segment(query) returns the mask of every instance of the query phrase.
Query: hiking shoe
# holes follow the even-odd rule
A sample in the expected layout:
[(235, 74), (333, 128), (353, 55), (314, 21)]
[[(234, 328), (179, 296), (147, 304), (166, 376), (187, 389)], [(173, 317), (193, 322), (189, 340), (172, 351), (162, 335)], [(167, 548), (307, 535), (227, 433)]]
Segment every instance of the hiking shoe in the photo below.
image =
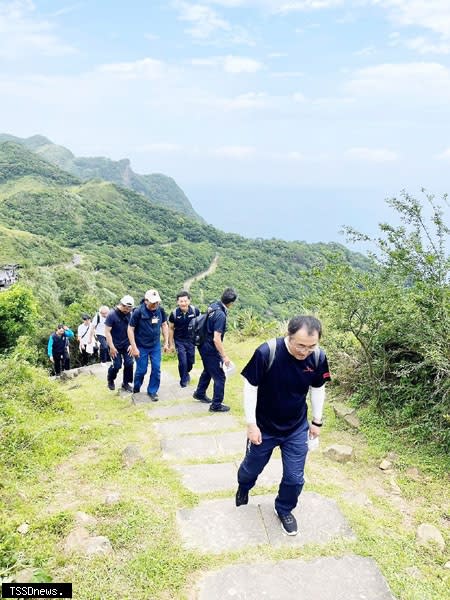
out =
[(237, 507), (248, 504), (248, 491), (246, 491), (240, 486), (239, 485), (235, 496), (235, 502)]
[(115, 383), (112, 381), (108, 381), (107, 386), (109, 390), (115, 390)]
[(156, 393), (148, 393), (148, 395), (151, 401), (153, 402), (157, 402), (159, 399), (158, 394)]
[(129, 384), (122, 384), (121, 389), (127, 392), (132, 393), (134, 391), (131, 385)]
[(207, 396), (199, 396), (196, 391), (193, 394), (193, 398), (203, 403), (210, 403), (213, 401)]
[(278, 513), (274, 506), (274, 511), (280, 520), (281, 526), (282, 531), (288, 535), (293, 536), (297, 535), (298, 531), (297, 521), (296, 520), (292, 513), (288, 513), (283, 515)]
[(230, 409), (230, 407), (226, 405), (222, 404), (215, 405), (213, 404), (209, 407), (209, 411), (212, 412), (228, 412)]

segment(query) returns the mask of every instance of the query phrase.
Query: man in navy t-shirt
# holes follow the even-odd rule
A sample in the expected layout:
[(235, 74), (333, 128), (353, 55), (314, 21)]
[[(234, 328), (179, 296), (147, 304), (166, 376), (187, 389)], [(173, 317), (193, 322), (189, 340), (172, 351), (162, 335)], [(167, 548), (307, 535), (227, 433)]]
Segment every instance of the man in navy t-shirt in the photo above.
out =
[[(275, 447), (280, 446), (283, 465), (283, 473), (275, 503), (275, 511), (280, 520), (283, 531), (289, 535), (297, 535), (297, 522), (291, 511), (296, 507), (304, 482), (304, 468), (308, 447), (308, 440), (318, 437), (320, 432), (325, 394), (324, 383), (331, 379), (326, 355), (318, 346), (322, 331), (321, 321), (311, 316), (298, 316), (291, 319), (288, 325), (288, 336), (276, 339), (274, 349), (270, 351), (270, 342), (259, 346), (241, 373), (245, 377), (244, 400), (248, 442), (246, 455), (238, 471), (238, 489), (236, 495), (236, 506), (247, 504), (249, 491), (268, 462)], [(306, 396), (311, 387), (312, 421), (308, 424)]]
[[(224, 348), (223, 339), (225, 334), (226, 328), (228, 310), (237, 299), (237, 294), (233, 288), (226, 288), (223, 293), (220, 301), (215, 302), (209, 306), (208, 310), (209, 314), (206, 325), (206, 336), (203, 342), (199, 347), (199, 351), (203, 364), (203, 370), (193, 397), (201, 402), (210, 403), (210, 412), (226, 412), (230, 410), (229, 406), (223, 404), (226, 377), (223, 366), (230, 366), (231, 362)], [(214, 383), (213, 398), (211, 399), (206, 395), (207, 389), (212, 379)]]
[(180, 378), (180, 387), (186, 387), (190, 381), (190, 375), (195, 359), (195, 346), (189, 331), (189, 324), (194, 318), (200, 314), (199, 309), (190, 305), (190, 296), (188, 292), (183, 290), (177, 294), (177, 308), (169, 315), (169, 346), (171, 350), (175, 347), (178, 359), (178, 367)]
[(131, 344), (132, 354), (136, 360), (136, 369), (133, 387), (133, 392), (138, 393), (141, 387), (148, 368), (149, 359), (151, 364), (151, 373), (147, 389), (147, 393), (152, 401), (159, 401), (158, 392), (160, 386), (161, 368), (161, 344), (160, 340), (162, 331), (164, 342), (164, 352), (169, 351), (168, 338), (168, 327), (166, 313), (160, 305), (161, 299), (157, 290), (152, 289), (147, 291), (141, 304), (133, 311), (128, 329), (128, 336)]
[(134, 300), (132, 296), (127, 295), (122, 298), (117, 306), (110, 311), (105, 321), (105, 335), (109, 348), (112, 363), (108, 370), (107, 377), (108, 387), (111, 391), (115, 389), (115, 380), (120, 369), (124, 364), (122, 388), (128, 392), (132, 391), (131, 384), (133, 377), (133, 360), (131, 352), (131, 347), (127, 334), (130, 315), (134, 305)]

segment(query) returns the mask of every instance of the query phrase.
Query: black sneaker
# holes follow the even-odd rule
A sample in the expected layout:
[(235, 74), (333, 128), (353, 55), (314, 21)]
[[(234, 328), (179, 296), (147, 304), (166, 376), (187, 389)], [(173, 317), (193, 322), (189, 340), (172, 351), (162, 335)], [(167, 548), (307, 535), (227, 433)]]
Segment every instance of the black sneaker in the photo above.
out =
[(226, 405), (222, 404), (215, 405), (213, 404), (209, 407), (209, 411), (212, 412), (228, 412), (230, 409), (230, 407)]
[(244, 489), (240, 486), (239, 485), (235, 496), (235, 502), (237, 507), (248, 504), (248, 491), (242, 490)]
[(133, 393), (133, 389), (131, 385), (129, 384), (122, 384), (121, 389), (127, 392), (132, 393)]
[(108, 381), (107, 385), (109, 390), (115, 390), (115, 383), (112, 381)]
[(148, 395), (151, 401), (156, 402), (160, 399), (159, 398), (157, 393), (149, 393)]
[(193, 394), (193, 398), (203, 403), (210, 403), (213, 401), (207, 396), (198, 396), (197, 392), (194, 392)]
[(293, 536), (297, 535), (298, 531), (297, 521), (296, 520), (292, 513), (289, 513), (282, 515), (278, 513), (274, 506), (274, 512), (278, 517), (281, 523), (281, 527), (282, 531), (288, 535)]

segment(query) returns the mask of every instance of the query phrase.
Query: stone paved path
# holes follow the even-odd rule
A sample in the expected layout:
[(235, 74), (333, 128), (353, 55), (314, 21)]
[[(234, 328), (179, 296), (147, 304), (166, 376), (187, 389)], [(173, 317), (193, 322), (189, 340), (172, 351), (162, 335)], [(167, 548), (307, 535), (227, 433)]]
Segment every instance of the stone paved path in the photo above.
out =
[[(261, 493), (261, 488), (276, 487), (281, 477), (281, 460), (276, 456), (272, 458), (251, 494), (249, 504), (236, 509), (234, 502), (237, 469), (245, 450), (245, 425), (233, 414), (210, 414), (206, 405), (192, 399), (192, 388), (180, 388), (176, 379), (167, 373), (163, 373), (159, 403), (150, 403), (146, 394), (135, 395), (129, 402), (145, 405), (145, 413), (154, 425), (156, 435), (160, 438), (162, 455), (180, 475), (183, 485), (201, 497), (195, 508), (178, 510), (177, 523), (184, 548), (207, 554), (224, 555), (229, 552), (261, 546), (289, 549), (310, 544), (326, 544), (338, 538), (355, 539), (352, 530), (333, 499), (311, 492), (304, 491), (295, 512), (299, 525), (299, 534), (294, 537), (286, 536), (281, 530), (279, 522), (273, 511), (274, 494)], [(189, 600), (330, 600), (393, 600), (393, 596), (373, 559), (349, 554), (344, 556), (319, 558), (308, 561), (297, 559), (273, 561), (257, 561), (228, 565), (214, 571), (203, 573), (188, 591)], [(95, 366), (92, 371), (105, 379), (105, 367)], [(221, 498), (211, 499), (211, 494), (221, 492)]]

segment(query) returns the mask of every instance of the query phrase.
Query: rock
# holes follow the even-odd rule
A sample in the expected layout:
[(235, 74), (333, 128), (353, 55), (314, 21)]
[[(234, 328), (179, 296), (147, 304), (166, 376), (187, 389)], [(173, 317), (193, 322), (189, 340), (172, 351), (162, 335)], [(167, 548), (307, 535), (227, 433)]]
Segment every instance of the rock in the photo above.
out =
[(444, 566), (445, 569), (450, 569), (450, 561), (447, 561)]
[(407, 567), (404, 571), (408, 574), (407, 575), (415, 579), (419, 580), (423, 578), (422, 574), (419, 568), (415, 566), (411, 566), (413, 567)]
[(23, 535), (27, 534), (29, 530), (29, 525), (27, 522), (23, 522), (17, 529), (17, 533), (18, 532)]
[(352, 413), (344, 416), (344, 421), (353, 428), (356, 429), (360, 429), (360, 423), (359, 419), (357, 415)]
[(87, 555), (102, 554), (108, 554), (113, 551), (112, 546), (108, 538), (104, 536), (90, 536), (88, 531), (83, 527), (76, 527), (68, 536), (64, 544), (64, 550), (67, 554), (74, 553), (74, 552)]
[(352, 447), (347, 445), (334, 444), (325, 448), (324, 453), (327, 456), (331, 459), (339, 463), (346, 463), (354, 458), (354, 452)]
[(133, 466), (138, 462), (144, 461), (144, 457), (141, 454), (139, 448), (134, 444), (129, 444), (122, 452), (122, 463), (124, 467), (129, 468)]
[(18, 572), (14, 577), (14, 581), (17, 583), (30, 583), (33, 581), (34, 575), (34, 569), (30, 568), (25, 568)]
[(75, 520), (76, 524), (81, 526), (85, 525), (90, 526), (95, 526), (97, 523), (97, 519), (94, 517), (83, 512), (79, 511), (75, 513)]
[(27, 497), (25, 493), (21, 491), (20, 490), (17, 494), (19, 498), (25, 501), (27, 500)]
[(427, 523), (422, 523), (417, 529), (416, 535), (416, 539), (418, 544), (423, 546), (432, 543), (436, 544), (441, 551), (445, 551), (445, 542), (443, 537), (441, 533), (434, 525)]
[(86, 425), (81, 425), (79, 429), (81, 433), (86, 433), (90, 431), (91, 429), (91, 427), (89, 425), (85, 424)]
[(406, 468), (405, 474), (411, 479), (418, 482), (422, 481), (422, 476), (419, 470), (415, 467), (411, 467), (407, 469)]
[[(77, 389), (81, 387), (81, 385), (77, 383), (76, 383), (72, 385), (67, 388), (68, 390), (72, 390)], [(75, 377), (75, 374), (74, 375)]]
[(115, 427), (122, 427), (123, 425), (123, 423), (119, 421), (112, 421), (108, 423), (108, 426)]
[(385, 459), (384, 460), (383, 459), (379, 465), (379, 468), (384, 471), (389, 470), (392, 468), (392, 464), (389, 460)]
[(104, 503), (107, 505), (111, 505), (115, 504), (119, 502), (121, 498), (121, 496), (119, 492), (111, 492), (105, 496)]
[(354, 414), (356, 412), (354, 408), (351, 408), (342, 403), (335, 402), (334, 404), (333, 402), (333, 409), (335, 413), (336, 416), (343, 419), (345, 416)]

